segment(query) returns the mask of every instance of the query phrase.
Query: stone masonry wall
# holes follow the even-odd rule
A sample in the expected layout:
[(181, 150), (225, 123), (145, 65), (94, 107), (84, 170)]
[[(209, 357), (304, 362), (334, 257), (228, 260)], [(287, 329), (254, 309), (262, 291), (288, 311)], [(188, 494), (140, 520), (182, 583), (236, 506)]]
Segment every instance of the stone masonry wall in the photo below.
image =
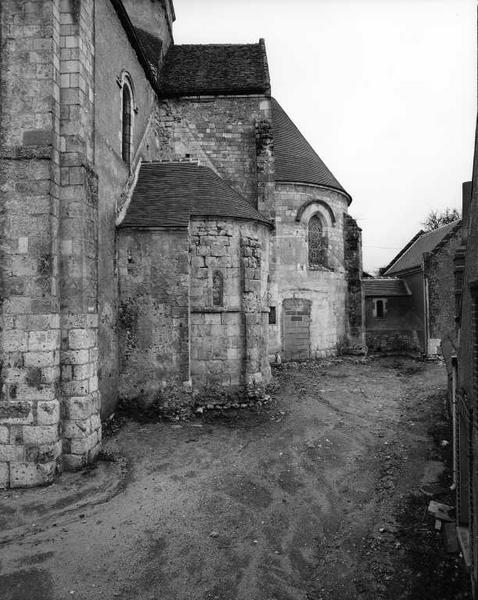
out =
[[(156, 149), (156, 142), (149, 140), (151, 120), (155, 105), (155, 95), (111, 3), (107, 2), (95, 2), (95, 21), (103, 25), (95, 33), (95, 169), (98, 176), (98, 278), (101, 283), (98, 300), (99, 327), (98, 332), (99, 366), (98, 375), (103, 417), (110, 415), (115, 409), (118, 396), (119, 366), (120, 361), (117, 330), (119, 304), (118, 295), (118, 273), (116, 255), (116, 220), (119, 208), (124, 201), (124, 196), (129, 190), (139, 158), (145, 154), (151, 159), (150, 152)], [(121, 157), (121, 89), (117, 83), (124, 70), (128, 73), (134, 87), (134, 104), (136, 109), (133, 122), (133, 161), (130, 170)]]
[(364, 312), (364, 300), (361, 281), (363, 268), (362, 267), (362, 239), (361, 230), (353, 218), (345, 214), (344, 217), (344, 258), (346, 271), (347, 287), (347, 315), (348, 321), (346, 345), (348, 350), (353, 352), (358, 351), (364, 351), (364, 323), (365, 317)]
[(377, 318), (373, 312), (374, 299), (370, 297), (365, 298), (365, 307), (366, 343), (369, 352), (394, 352), (415, 351), (419, 350), (419, 332), (414, 329), (415, 321), (411, 297), (390, 297), (386, 298), (384, 318)]
[(187, 229), (177, 230), (138, 230), (122, 227), (118, 232), (118, 264), (120, 284), (120, 308), (116, 330), (119, 337), (119, 345), (121, 350), (120, 361), (119, 395), (121, 399), (152, 398), (166, 382), (181, 384), (189, 381), (189, 266), (188, 262), (189, 238)]
[[(270, 303), (277, 307), (277, 324), (269, 326), (270, 349), (271, 359), (276, 353), (281, 354), (283, 349), (283, 334), (281, 330), (283, 300), (294, 298), (311, 300), (310, 355), (313, 358), (335, 353), (337, 349), (346, 339), (348, 324), (346, 309), (347, 287), (344, 252), (344, 218), (348, 205), (347, 198), (338, 192), (310, 185), (288, 183), (276, 183), (276, 227), (273, 252), (276, 256), (275, 275), (272, 281)], [(309, 218), (314, 212), (319, 212), (326, 226), (328, 241), (328, 267), (308, 267), (307, 227)], [(304, 208), (300, 221), (296, 220), (299, 209)], [(332, 218), (324, 203), (328, 206), (334, 217)]]
[(461, 228), (458, 228), (436, 251), (425, 256), (424, 261), (425, 276), (428, 280), (429, 318), (429, 337), (433, 339), (443, 339), (447, 338), (454, 344), (456, 343), (455, 306), (455, 289), (454, 258), (456, 250), (461, 244)]
[(97, 268), (98, 241), (97, 234), (97, 178), (94, 168), (94, 0), (62, 0), (60, 7), (60, 169), (61, 177), (60, 200), (60, 245), (61, 349), (60, 353), (63, 424), (63, 459), (66, 469), (77, 469), (96, 458), (101, 442), (100, 402), (97, 373), (98, 369), (97, 329), (98, 325), (97, 288), (98, 277)]
[(0, 187), (2, 198), (0, 221), (2, 243), (0, 261), (1, 328), (0, 339), (1, 379), (0, 402), (0, 487), (34, 486), (51, 482), (61, 467), (60, 410), (58, 393), (60, 342), (58, 267), (59, 189), (60, 180), (59, 157), (60, 79), (59, 66), (60, 18), (58, 1), (20, 2), (16, 0), (3, 0), (0, 4), (0, 123)]
[(266, 193), (267, 182), (271, 178), (268, 169), (262, 166), (258, 178), (258, 151), (262, 156), (263, 163), (265, 158), (264, 149), (258, 149), (256, 136), (260, 135), (255, 127), (260, 123), (262, 130), (271, 120), (271, 100), (263, 96), (251, 96), (247, 97), (225, 97), (173, 100), (163, 101), (160, 105), (155, 126), (158, 146), (157, 159), (178, 160), (188, 157), (198, 159), (200, 163), (213, 168), (220, 176), (253, 205), (266, 214), (265, 202), (272, 203), (272, 196)]
[[(191, 223), (191, 373), (193, 385), (197, 390), (204, 385), (216, 385), (235, 386), (270, 380), (267, 346), (268, 282), (269, 229), (264, 225), (235, 220), (194, 219)], [(214, 277), (219, 272), (223, 282), (222, 298), (215, 303)]]

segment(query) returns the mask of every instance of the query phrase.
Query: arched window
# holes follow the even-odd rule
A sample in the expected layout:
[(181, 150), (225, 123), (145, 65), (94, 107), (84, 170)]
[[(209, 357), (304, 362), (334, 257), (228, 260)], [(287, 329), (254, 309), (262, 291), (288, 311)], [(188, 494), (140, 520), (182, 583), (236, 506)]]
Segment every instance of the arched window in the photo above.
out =
[(131, 165), (132, 130), (133, 120), (133, 99), (132, 90), (129, 82), (125, 79), (122, 86), (122, 158), (127, 165)]
[(223, 306), (224, 286), (224, 281), (222, 272), (216, 270), (213, 274), (213, 306)]
[(327, 240), (322, 219), (319, 214), (314, 214), (310, 219), (308, 225), (308, 258), (309, 266), (326, 266), (327, 262)]
[(386, 315), (387, 311), (387, 300), (385, 299), (374, 299), (373, 314), (374, 317), (378, 319), (384, 319)]

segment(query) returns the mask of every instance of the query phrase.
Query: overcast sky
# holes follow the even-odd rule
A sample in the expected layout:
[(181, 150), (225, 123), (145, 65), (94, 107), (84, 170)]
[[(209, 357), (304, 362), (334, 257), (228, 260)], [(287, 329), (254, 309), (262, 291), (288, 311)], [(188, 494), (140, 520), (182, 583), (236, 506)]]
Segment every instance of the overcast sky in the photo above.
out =
[(385, 265), (418, 230), (430, 209), (461, 206), (461, 182), (471, 178), (476, 110), (476, 0), (174, 0), (176, 14), (175, 43), (251, 43), (265, 37), (273, 94), (354, 200), (349, 210), (363, 229), (364, 268), (370, 271)]

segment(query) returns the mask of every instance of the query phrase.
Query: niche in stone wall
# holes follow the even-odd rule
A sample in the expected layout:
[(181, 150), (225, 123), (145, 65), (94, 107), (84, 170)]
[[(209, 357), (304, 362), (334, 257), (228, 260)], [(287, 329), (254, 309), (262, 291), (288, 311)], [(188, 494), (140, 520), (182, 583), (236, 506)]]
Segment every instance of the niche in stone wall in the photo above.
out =
[(223, 306), (224, 300), (224, 277), (222, 271), (214, 271), (213, 275), (212, 284), (212, 292), (213, 306), (219, 306), (217, 307)]

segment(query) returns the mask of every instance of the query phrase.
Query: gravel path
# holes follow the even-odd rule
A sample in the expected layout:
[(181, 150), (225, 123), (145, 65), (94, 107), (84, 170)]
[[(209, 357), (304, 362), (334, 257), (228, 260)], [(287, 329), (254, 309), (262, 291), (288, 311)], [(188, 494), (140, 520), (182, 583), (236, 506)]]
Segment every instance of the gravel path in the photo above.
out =
[[(437, 449), (429, 432), (433, 426), (438, 437), (447, 437), (446, 425), (440, 423), (446, 375), (442, 364), (391, 358), (377, 360), (339, 359), (303, 364), (289, 364), (276, 371), (277, 388), (270, 406), (258, 412), (238, 411), (221, 416), (208, 414), (190, 423), (128, 423), (106, 443), (108, 450), (127, 457), (129, 468), (126, 482), (110, 499), (57, 516), (46, 507), (39, 532), (27, 526), (15, 530), (19, 537), (0, 546), (0, 599), (5, 600), (62, 600), (68, 598), (87, 600), (395, 600), (466, 598), (467, 582), (456, 556), (445, 555), (441, 540), (425, 510), (429, 498), (421, 491), (443, 472), (444, 453)], [(5, 493), (0, 515), (6, 499), (14, 500), (13, 491)], [(426, 565), (418, 568), (421, 551)]]

